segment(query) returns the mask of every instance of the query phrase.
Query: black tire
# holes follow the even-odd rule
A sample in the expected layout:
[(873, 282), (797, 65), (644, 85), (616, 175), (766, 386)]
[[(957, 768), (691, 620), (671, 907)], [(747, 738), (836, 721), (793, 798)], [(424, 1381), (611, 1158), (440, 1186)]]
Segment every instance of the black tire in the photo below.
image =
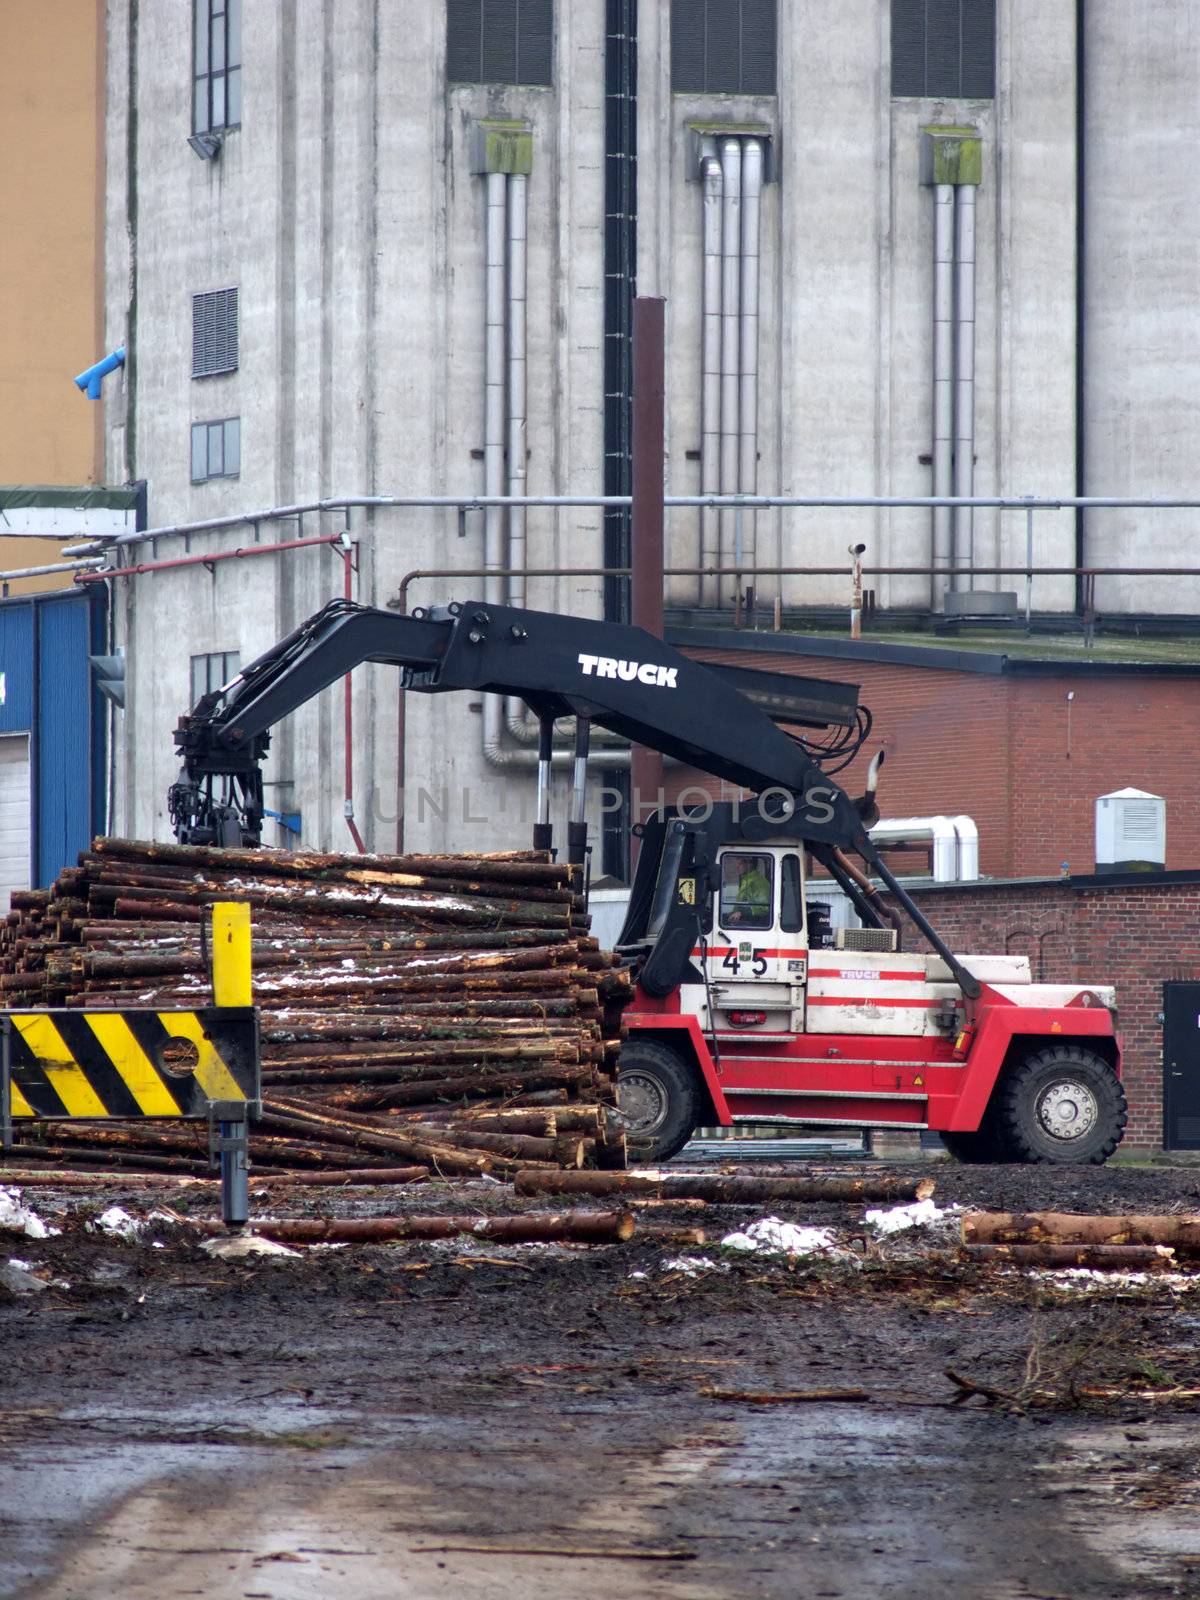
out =
[(629, 1150), (638, 1160), (665, 1161), (679, 1151), (691, 1136), (697, 1124), (699, 1100), (694, 1070), (671, 1050), (652, 1041), (634, 1040), (622, 1046), (618, 1079), (618, 1102), (623, 1116)]
[(1128, 1116), (1125, 1092), (1110, 1065), (1096, 1053), (1080, 1045), (1064, 1044), (1034, 1050), (999, 1080), (990, 1111), (1003, 1159), (1025, 1163), (1103, 1164), (1120, 1144)]
[(986, 1164), (1000, 1161), (1001, 1157), (991, 1134), (981, 1130), (977, 1132), (941, 1132), (940, 1137), (947, 1150), (955, 1159), (964, 1164)]

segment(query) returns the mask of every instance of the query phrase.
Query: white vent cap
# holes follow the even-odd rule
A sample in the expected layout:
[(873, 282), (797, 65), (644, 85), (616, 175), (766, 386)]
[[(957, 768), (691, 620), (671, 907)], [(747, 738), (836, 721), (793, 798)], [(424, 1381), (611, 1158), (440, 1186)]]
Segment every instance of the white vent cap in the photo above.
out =
[(1165, 861), (1166, 802), (1163, 798), (1131, 786), (1098, 798), (1096, 802), (1096, 859), (1099, 864), (1138, 860), (1161, 864)]

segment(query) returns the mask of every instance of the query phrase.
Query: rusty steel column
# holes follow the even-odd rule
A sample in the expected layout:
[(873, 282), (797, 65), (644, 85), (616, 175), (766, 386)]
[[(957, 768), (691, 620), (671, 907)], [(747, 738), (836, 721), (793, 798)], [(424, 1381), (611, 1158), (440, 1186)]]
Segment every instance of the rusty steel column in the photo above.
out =
[[(635, 297), (633, 312), (632, 487), (631, 546), (631, 621), (661, 639), (663, 631), (664, 541), (664, 426), (665, 302), (661, 297)], [(631, 822), (642, 821), (658, 808), (663, 784), (662, 754), (634, 744), (631, 767)]]

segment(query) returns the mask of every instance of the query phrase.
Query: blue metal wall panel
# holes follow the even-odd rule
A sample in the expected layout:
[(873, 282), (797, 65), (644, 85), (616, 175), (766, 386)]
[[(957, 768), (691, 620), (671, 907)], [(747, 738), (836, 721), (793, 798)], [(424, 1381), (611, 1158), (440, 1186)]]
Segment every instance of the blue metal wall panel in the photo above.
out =
[(36, 647), (35, 685), (39, 712), (34, 730), (35, 882), (44, 886), (90, 842), (95, 826), (94, 806), (93, 733), (96, 695), (92, 684), (88, 656), (91, 649), (92, 607), (89, 595), (70, 595), (60, 599), (35, 600), (34, 638)]
[(33, 720), (33, 603), (26, 601), (0, 605), (0, 734), (31, 731)]

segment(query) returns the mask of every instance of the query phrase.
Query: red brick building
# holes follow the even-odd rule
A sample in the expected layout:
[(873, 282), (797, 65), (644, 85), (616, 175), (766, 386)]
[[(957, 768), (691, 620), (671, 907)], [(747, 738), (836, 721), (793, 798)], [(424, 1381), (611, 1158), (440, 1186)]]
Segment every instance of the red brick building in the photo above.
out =
[[(1200, 1149), (1200, 993), (1179, 986), (1200, 982), (1200, 660), (1147, 660), (1034, 657), (949, 645), (687, 628), (668, 630), (668, 639), (697, 658), (781, 673), (856, 682), (875, 723), (862, 752), (838, 780), (852, 793), (862, 791), (869, 759), (881, 747), (888, 753), (879, 792), (884, 817), (969, 814), (979, 827), (980, 882), (910, 887), (939, 933), (958, 951), (1028, 953), (1035, 979), (1115, 984), (1130, 1109), (1127, 1145), (1154, 1148), (1164, 1145), (1164, 1112), (1171, 1146)], [(1128, 785), (1166, 799), (1167, 872), (1095, 877), (1095, 800)], [(1171, 1051), (1180, 1078), (1164, 1076), (1164, 1011), (1188, 1023), (1183, 1052)], [(667, 769), (668, 799), (690, 784), (713, 789), (714, 781), (683, 769)], [(1164, 1080), (1173, 1086), (1164, 1109)]]
[[(1200, 869), (1200, 806), (1195, 757), (1200, 748), (1200, 648), (1195, 661), (1162, 662), (1035, 658), (953, 646), (690, 628), (668, 630), (668, 639), (697, 658), (776, 672), (856, 682), (874, 718), (874, 731), (855, 763), (838, 778), (852, 793), (862, 790), (868, 759), (880, 747), (888, 753), (879, 793), (884, 817), (967, 813), (979, 827), (981, 873), (1006, 877), (1060, 875), (1064, 860), (1076, 874), (1094, 868), (1094, 800), (1128, 785), (1159, 795), (1167, 801), (1167, 867)], [(668, 769), (669, 798), (690, 782), (712, 781)]]
[[(1167, 873), (930, 885), (911, 891), (938, 932), (957, 951), (1027, 953), (1035, 980), (1111, 983), (1116, 986), (1120, 1032), (1125, 1054), (1125, 1084), (1130, 1106), (1126, 1145), (1140, 1147), (1200, 1148), (1192, 1118), (1200, 1115), (1200, 990), (1186, 991), (1179, 985), (1200, 983), (1200, 871)], [(1164, 1083), (1169, 1083), (1169, 1121), (1175, 1134), (1164, 1141)], [(1172, 1029), (1173, 1048), (1164, 1064), (1164, 1012)], [(1180, 1077), (1168, 1078), (1172, 1061)]]

